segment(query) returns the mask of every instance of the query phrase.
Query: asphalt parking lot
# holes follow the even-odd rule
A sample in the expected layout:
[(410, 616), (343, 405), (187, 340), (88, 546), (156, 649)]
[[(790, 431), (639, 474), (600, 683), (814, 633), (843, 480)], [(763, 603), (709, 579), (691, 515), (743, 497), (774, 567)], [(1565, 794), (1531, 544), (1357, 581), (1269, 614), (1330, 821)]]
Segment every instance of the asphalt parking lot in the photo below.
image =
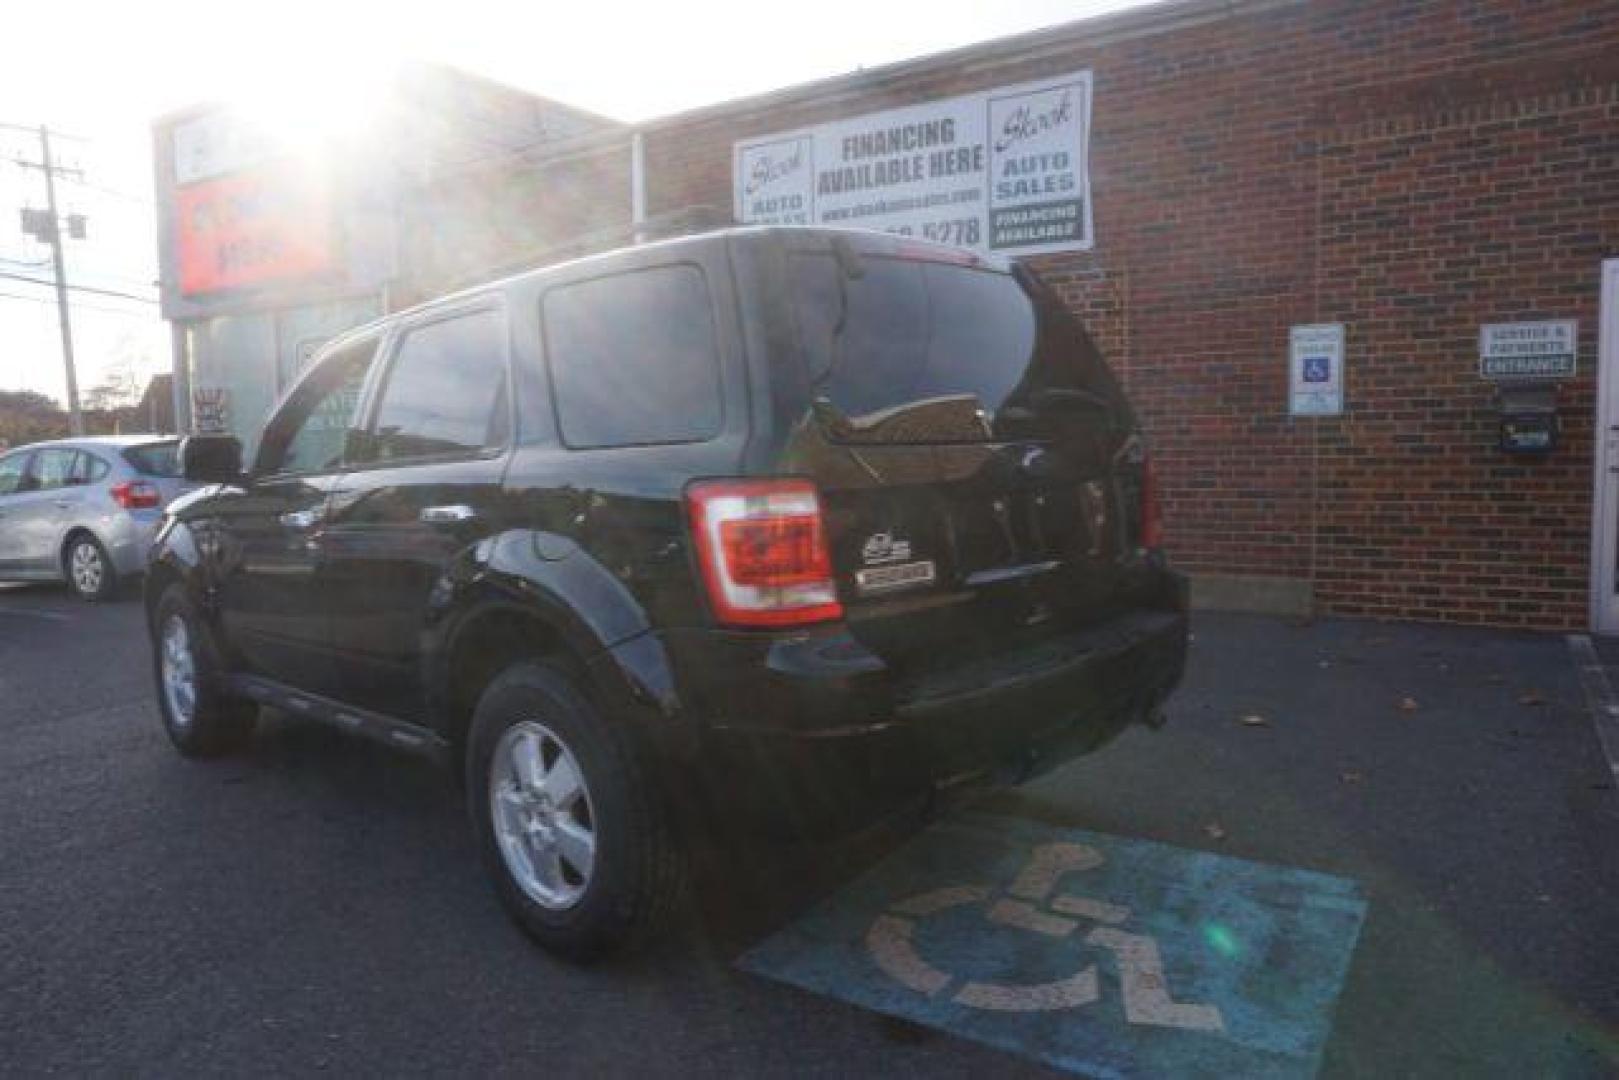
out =
[[(1034, 1054), (990, 1046), (971, 1031), (888, 1019), (865, 1007), (738, 968), (738, 959), (860, 892), (857, 875), (917, 843), (920, 821), (893, 821), (840, 844), (707, 853), (696, 906), (675, 939), (640, 958), (582, 971), (535, 951), (506, 921), (481, 875), (452, 785), (428, 764), (293, 721), (270, 717), (246, 757), (199, 765), (172, 754), (157, 725), (138, 603), (89, 608), (50, 588), (0, 589), (0, 1072), (165, 1075), (216, 1072), (1052, 1075)], [(1322, 1015), (1322, 1075), (1610, 1075), (1619, 1065), (1619, 809), (1563, 638), (1345, 621), (1295, 625), (1253, 616), (1199, 616), (1190, 673), (1162, 732), (1132, 731), (1101, 753), (1025, 787), (956, 811), (947, 828), (987, 817), (1056, 836), (1077, 829), (1105, 844), (1147, 841), (1196, 861), (1205, 853), (1348, 881), (1365, 900), (1364, 918)], [(1126, 1055), (1095, 1072), (1143, 1073)], [(1082, 1008), (1060, 1018), (1069, 1026), (1101, 1021)]]

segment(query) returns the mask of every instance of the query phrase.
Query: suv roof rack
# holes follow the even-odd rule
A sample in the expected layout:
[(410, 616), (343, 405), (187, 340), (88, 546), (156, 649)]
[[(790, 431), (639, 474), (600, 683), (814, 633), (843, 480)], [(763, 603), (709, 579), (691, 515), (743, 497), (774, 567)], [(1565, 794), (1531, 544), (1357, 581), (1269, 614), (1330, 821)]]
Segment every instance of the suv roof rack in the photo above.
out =
[(732, 227), (737, 223), (730, 212), (709, 204), (694, 204), (648, 217), (641, 222), (579, 234), (561, 243), (516, 260), (501, 264), (488, 271), (459, 280), (442, 293), (448, 294), (485, 284), (531, 270), (540, 269), (567, 260), (597, 253), (626, 245), (646, 243)]

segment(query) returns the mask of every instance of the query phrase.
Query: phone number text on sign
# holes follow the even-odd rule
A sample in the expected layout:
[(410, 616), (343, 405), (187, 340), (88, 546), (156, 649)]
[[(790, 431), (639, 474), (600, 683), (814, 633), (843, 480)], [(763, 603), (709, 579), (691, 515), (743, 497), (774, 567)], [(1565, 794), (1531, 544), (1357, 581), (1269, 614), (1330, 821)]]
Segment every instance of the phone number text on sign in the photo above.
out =
[(734, 191), (736, 220), (749, 224), (870, 228), (990, 252), (1013, 255), (1092, 248), (1094, 243), (1088, 174), (1091, 74), (1084, 73), (897, 109), (734, 144)]

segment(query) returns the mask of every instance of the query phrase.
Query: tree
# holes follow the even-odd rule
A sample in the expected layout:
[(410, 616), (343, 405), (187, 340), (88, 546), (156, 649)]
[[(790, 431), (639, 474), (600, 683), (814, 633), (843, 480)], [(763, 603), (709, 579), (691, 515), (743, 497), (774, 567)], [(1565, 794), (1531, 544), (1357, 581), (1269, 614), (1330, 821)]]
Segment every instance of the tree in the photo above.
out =
[(52, 398), (33, 390), (0, 391), (0, 440), (12, 447), (45, 439), (66, 437), (68, 433), (68, 422), (65, 410)]

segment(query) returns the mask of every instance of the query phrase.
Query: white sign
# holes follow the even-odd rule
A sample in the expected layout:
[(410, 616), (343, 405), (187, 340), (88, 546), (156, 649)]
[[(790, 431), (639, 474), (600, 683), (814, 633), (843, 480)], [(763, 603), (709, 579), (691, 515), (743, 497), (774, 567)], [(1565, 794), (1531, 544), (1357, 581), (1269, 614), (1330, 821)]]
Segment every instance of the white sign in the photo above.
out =
[(1480, 331), (1480, 375), (1485, 378), (1506, 380), (1574, 377), (1576, 369), (1577, 324), (1575, 320), (1548, 321), (1482, 325)]
[(1341, 415), (1344, 409), (1344, 373), (1345, 337), (1343, 324), (1294, 325), (1290, 332), (1290, 414), (1296, 416)]
[(1086, 72), (907, 107), (741, 142), (734, 145), (734, 199), (736, 220), (747, 224), (812, 225), (874, 229), (1010, 256), (1043, 252), (1089, 249), (1094, 245), (1088, 161), (1092, 77)]
[(172, 130), (175, 181), (178, 186), (241, 170), (273, 156), (274, 149), (267, 137), (238, 118), (217, 111), (177, 124)]

